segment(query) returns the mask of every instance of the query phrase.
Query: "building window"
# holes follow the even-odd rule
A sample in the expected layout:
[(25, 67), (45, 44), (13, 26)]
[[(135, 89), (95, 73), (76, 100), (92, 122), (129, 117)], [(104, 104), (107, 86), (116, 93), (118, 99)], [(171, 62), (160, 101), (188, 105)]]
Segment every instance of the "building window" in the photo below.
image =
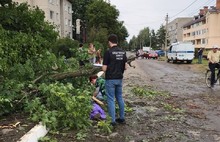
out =
[(206, 42), (205, 43), (206, 39), (204, 37), (202, 40), (202, 44), (205, 44)]
[(53, 19), (54, 15), (54, 12), (52, 11), (50, 11), (50, 19)]
[(71, 38), (71, 32), (68, 32), (67, 37)]
[(49, 3), (52, 4), (53, 2), (53, 0), (49, 0)]
[(71, 14), (71, 10), (72, 11), (70, 6), (68, 6), (68, 13)]
[(68, 25), (71, 26), (72, 24), (71, 25), (71, 20), (68, 20)]
[(56, 20), (59, 21), (59, 13), (56, 13)]

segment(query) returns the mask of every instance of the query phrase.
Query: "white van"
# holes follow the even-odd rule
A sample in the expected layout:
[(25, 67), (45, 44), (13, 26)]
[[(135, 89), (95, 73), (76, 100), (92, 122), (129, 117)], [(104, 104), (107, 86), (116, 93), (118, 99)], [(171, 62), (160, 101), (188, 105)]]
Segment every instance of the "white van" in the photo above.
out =
[(176, 63), (178, 61), (183, 62), (185, 61), (190, 64), (194, 58), (194, 54), (195, 50), (194, 45), (190, 42), (179, 42), (175, 43), (171, 44), (171, 45), (168, 50), (167, 58), (167, 62), (172, 61), (174, 63)]

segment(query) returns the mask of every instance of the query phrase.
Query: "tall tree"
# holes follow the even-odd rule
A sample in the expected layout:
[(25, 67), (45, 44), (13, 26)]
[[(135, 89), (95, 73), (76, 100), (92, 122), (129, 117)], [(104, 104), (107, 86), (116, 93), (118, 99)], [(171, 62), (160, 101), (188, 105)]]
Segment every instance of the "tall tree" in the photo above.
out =
[(164, 25), (161, 25), (156, 34), (157, 38), (157, 43), (159, 47), (164, 48), (165, 42), (166, 30)]
[(137, 43), (137, 39), (134, 35), (131, 40), (129, 42), (129, 50), (138, 50)]
[(117, 27), (117, 19), (119, 15), (119, 11), (112, 6), (108, 3), (107, 3), (102, 0), (97, 0), (89, 5), (88, 4), (88, 8), (86, 12), (89, 20), (88, 26), (90, 27), (94, 27), (98, 28), (102, 27), (103, 28), (108, 28), (110, 32), (113, 31), (114, 28)]
[(119, 12), (115, 7), (110, 5), (110, 4), (105, 2), (102, 0), (97, 0), (92, 3), (88, 5), (86, 13), (86, 17), (88, 18), (88, 27), (89, 29), (93, 28), (93, 31), (96, 31), (95, 34), (93, 32), (93, 36), (101, 35), (99, 33), (101, 29), (107, 29), (107, 34), (105, 38), (107, 41), (107, 36), (110, 34), (114, 33), (118, 35), (119, 39), (119, 43), (123, 43), (126, 38), (128, 35), (128, 34), (127, 30), (123, 24), (123, 22), (118, 21)]
[[(163, 25), (161, 25), (159, 29), (158, 29), (156, 33), (155, 32), (153, 28), (150, 32), (150, 28), (148, 27), (141, 30), (140, 31), (137, 37), (133, 36), (133, 37), (129, 42), (129, 48), (132, 49), (136, 48), (136, 50), (142, 48), (144, 46), (150, 46), (150, 44), (153, 49), (164, 49), (165, 41), (165, 37), (166, 33), (165, 26)], [(167, 43), (169, 44), (170, 42), (168, 39)]]
[(88, 20), (86, 16), (87, 6), (96, 0), (70, 0), (72, 4), (72, 12), (73, 10), (72, 17), (72, 21), (73, 21), (72, 25), (74, 26), (73, 37), (75, 39), (77, 39), (76, 30), (75, 31), (76, 27), (76, 20), (79, 19), (81, 20), (81, 37), (83, 36), (87, 36), (82, 34), (85, 34), (86, 34), (87, 31), (84, 32), (86, 33), (82, 33), (84, 29), (85, 30), (89, 29), (87, 28)]
[(33, 58), (37, 59), (37, 56), (42, 53), (46, 50), (49, 50), (51, 44), (57, 39), (58, 33), (54, 30), (54, 26), (44, 21), (44, 14), (39, 8), (33, 9), (29, 9), (27, 4), (24, 3), (19, 5), (15, 3), (11, 3), (4, 6), (5, 7), (0, 7), (0, 51), (1, 49), (0, 55), (5, 61), (4, 65), (12, 65), (18, 63), (25, 63), (28, 59)]
[[(119, 39), (119, 44), (122, 45), (123, 44), (124, 47), (125, 45), (125, 44), (122, 43), (125, 43), (126, 39), (126, 37), (130, 36), (128, 34), (128, 32), (126, 28), (123, 24), (125, 23), (123, 22), (118, 21), (117, 27), (115, 28), (116, 30), (111, 33), (113, 33), (117, 34)], [(127, 43), (126, 45), (127, 46)]]
[(156, 34), (154, 30), (151, 30), (150, 34), (151, 38), (151, 45), (153, 49), (158, 49), (157, 38)]
[(150, 39), (151, 41), (150, 36), (150, 31), (149, 27), (147, 27), (145, 28), (139, 32), (138, 37), (138, 46), (141, 48), (145, 46), (149, 47), (150, 45)]

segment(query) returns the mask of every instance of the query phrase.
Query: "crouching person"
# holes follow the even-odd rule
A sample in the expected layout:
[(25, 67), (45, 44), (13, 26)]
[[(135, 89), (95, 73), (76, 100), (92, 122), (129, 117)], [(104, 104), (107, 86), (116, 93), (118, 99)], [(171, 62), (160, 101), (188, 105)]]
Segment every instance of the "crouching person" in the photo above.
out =
[(102, 120), (106, 119), (106, 115), (104, 110), (103, 110), (101, 106), (104, 106), (105, 104), (106, 99), (105, 94), (105, 79), (102, 78), (97, 76), (98, 75), (93, 75), (92, 77), (91, 75), (89, 79), (92, 84), (95, 85), (96, 88), (94, 92), (93, 93), (92, 99), (93, 101), (93, 107), (92, 111), (90, 115), (90, 119), (95, 120)]
[(104, 101), (106, 101), (105, 88), (105, 79), (101, 78), (103, 77), (98, 77), (97, 75), (93, 75), (92, 77), (91, 75), (89, 79), (92, 84), (95, 85), (96, 89), (93, 94), (93, 98), (97, 98), (98, 100), (106, 102)]
[(93, 106), (92, 110), (90, 114), (90, 119), (93, 120), (105, 120), (106, 119), (106, 115), (104, 110), (99, 106), (101, 105), (99, 105), (95, 102), (93, 102)]

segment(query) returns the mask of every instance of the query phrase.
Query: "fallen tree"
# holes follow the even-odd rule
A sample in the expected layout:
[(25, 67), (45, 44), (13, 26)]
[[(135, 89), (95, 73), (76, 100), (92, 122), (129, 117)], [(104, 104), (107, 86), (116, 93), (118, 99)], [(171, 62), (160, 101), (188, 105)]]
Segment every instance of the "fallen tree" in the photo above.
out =
[[(88, 76), (96, 74), (101, 71), (102, 71), (102, 68), (101, 67), (93, 66), (89, 68), (80, 68), (80, 69), (73, 72), (68, 72), (58, 73), (48, 74), (46, 73), (39, 76), (39, 77), (32, 81), (32, 83), (36, 83), (46, 76), (49, 75), (49, 78), (52, 80), (62, 80), (67, 78), (71, 78), (84, 76)], [(127, 60), (127, 64), (131, 67), (135, 68), (135, 66), (131, 65), (131, 62), (135, 60), (136, 58), (137, 57), (130, 55), (132, 56), (129, 56)]]
[(49, 77), (53, 80), (60, 80), (65, 79), (71, 77), (71, 78), (83, 76), (87, 76), (95, 74), (102, 70), (102, 68), (100, 67), (96, 67), (92, 66), (94, 67), (87, 69), (83, 69), (83, 68), (74, 72), (58, 73), (52, 75)]

